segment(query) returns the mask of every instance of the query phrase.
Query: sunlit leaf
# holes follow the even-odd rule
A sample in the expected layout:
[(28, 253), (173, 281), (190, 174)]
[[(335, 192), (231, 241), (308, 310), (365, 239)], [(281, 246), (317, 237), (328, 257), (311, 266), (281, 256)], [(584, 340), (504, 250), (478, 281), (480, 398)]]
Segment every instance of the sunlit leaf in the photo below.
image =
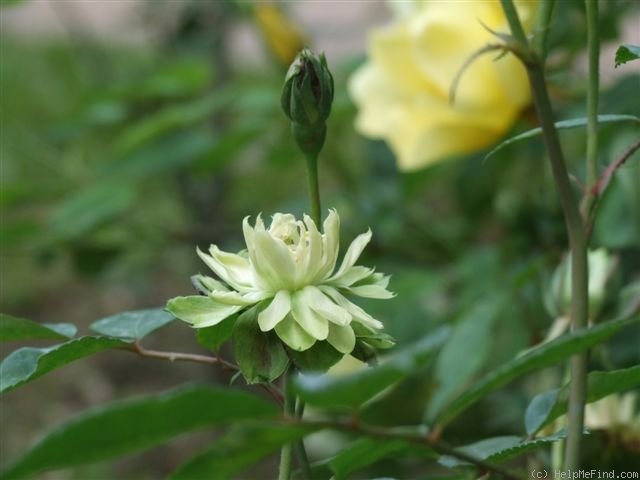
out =
[(173, 321), (175, 317), (162, 309), (149, 309), (119, 313), (94, 322), (90, 325), (90, 329), (99, 334), (111, 337), (133, 340), (138, 340)]

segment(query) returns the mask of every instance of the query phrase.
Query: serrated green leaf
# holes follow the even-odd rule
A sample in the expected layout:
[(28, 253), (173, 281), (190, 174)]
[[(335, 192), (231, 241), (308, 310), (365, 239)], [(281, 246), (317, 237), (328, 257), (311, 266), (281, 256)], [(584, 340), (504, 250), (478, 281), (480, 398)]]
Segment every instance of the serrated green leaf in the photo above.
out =
[(286, 370), (289, 364), (289, 359), (281, 341), (274, 332), (262, 332), (259, 328), (257, 320), (258, 310), (257, 305), (243, 313), (238, 319), (233, 334), (233, 341), (235, 357), (244, 377), (249, 384), (264, 382), (271, 382), (280, 377)]
[(175, 320), (174, 316), (160, 308), (156, 309), (152, 309), (124, 312), (107, 317), (94, 322), (90, 325), (90, 329), (99, 334), (111, 337), (133, 340), (139, 340), (162, 327)]
[(221, 439), (215, 442), (203, 452), (197, 455), (188, 461), (171, 474), (170, 480), (225, 480), (240, 472), (249, 466), (277, 450), (283, 445), (299, 439), (315, 431), (315, 427), (304, 427), (257, 425), (242, 426), (231, 431)]
[(146, 449), (162, 443), (180, 434), (215, 425), (248, 419), (276, 417), (279, 413), (277, 407), (261, 399), (241, 391), (200, 386), (188, 386), (160, 394), (115, 403), (87, 411), (53, 430), (16, 462), (7, 468), (1, 476), (5, 480), (24, 477), (39, 472), (95, 462)]
[(65, 340), (74, 336), (77, 330), (74, 325), (65, 323), (55, 324), (42, 324), (26, 319), (15, 317), (5, 314), (0, 314), (0, 341), (5, 342), (20, 340), (49, 339), (58, 340)]
[(630, 61), (636, 60), (640, 58), (640, 46), (628, 44), (624, 44), (619, 46), (616, 52), (615, 57), (615, 68)]
[(343, 449), (336, 455), (328, 461), (328, 466), (335, 475), (336, 480), (340, 480), (348, 478), (350, 474), (358, 470), (373, 464), (378, 461), (391, 456), (397, 457), (399, 455), (414, 454), (419, 450), (420, 454), (428, 453), (433, 457), (437, 457), (436, 453), (430, 450), (425, 446), (418, 447), (414, 444), (399, 440), (382, 440), (363, 437), (358, 439)]
[(120, 340), (106, 337), (82, 337), (48, 348), (23, 347), (13, 352), (0, 362), (0, 392), (4, 392), (33, 380), (51, 371), (74, 361), (108, 349), (127, 347), (129, 344)]
[[(508, 436), (488, 438), (463, 447), (457, 448), (456, 450), (471, 456), (479, 460), (484, 460), (494, 463), (499, 463), (518, 456), (536, 448), (550, 444), (566, 437), (566, 431), (560, 431), (552, 435), (529, 440), (515, 436)], [(469, 465), (467, 462), (451, 456), (445, 455), (439, 459), (439, 463), (450, 468)]]
[[(535, 137), (542, 134), (542, 129), (539, 127), (527, 131), (512, 137), (502, 142), (493, 149), (484, 157), (484, 161), (487, 160), (499, 151), (508, 146), (519, 141)], [(640, 117), (632, 115), (602, 114), (604, 115), (598, 115), (598, 123), (611, 123), (629, 121), (637, 123), (640, 123)], [(555, 127), (560, 130), (565, 129), (571, 129), (581, 127), (585, 127), (588, 123), (588, 119), (584, 117), (579, 118), (555, 122)]]
[[(525, 413), (525, 423), (527, 434), (533, 435), (546, 425), (567, 412), (568, 407), (569, 391), (570, 383), (559, 389), (555, 389), (538, 395), (532, 400)], [(586, 403), (592, 403), (612, 394), (632, 389), (640, 386), (640, 365), (624, 369), (605, 372), (598, 371), (589, 373), (587, 379), (587, 396)]]
[(305, 401), (313, 405), (339, 407), (358, 407), (388, 387), (396, 383), (428, 363), (436, 350), (442, 346), (449, 333), (448, 329), (442, 328), (410, 347), (396, 352), (378, 366), (369, 367), (350, 375), (332, 377), (325, 375), (300, 375), (293, 377), (291, 384), (292, 390)]
[(504, 364), (499, 368), (488, 374), (463, 394), (454, 400), (438, 417), (438, 422), (444, 424), (450, 421), (480, 399), (511, 381), (527, 373), (551, 366), (576, 353), (584, 351), (612, 336), (625, 327), (640, 321), (640, 315), (636, 315), (630, 318), (624, 318), (603, 323), (591, 328), (564, 335), (554, 340), (534, 348)]
[(238, 316), (236, 315), (232, 315), (218, 324), (208, 327), (197, 329), (196, 338), (200, 345), (216, 353), (217, 353), (222, 345), (231, 338)]

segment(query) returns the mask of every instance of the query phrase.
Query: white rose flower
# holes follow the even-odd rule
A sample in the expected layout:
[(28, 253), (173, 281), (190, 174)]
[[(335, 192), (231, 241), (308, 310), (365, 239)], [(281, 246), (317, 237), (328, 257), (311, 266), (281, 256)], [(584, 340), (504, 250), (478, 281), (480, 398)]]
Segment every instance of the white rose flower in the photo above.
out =
[(167, 307), (175, 316), (199, 328), (215, 325), (237, 312), (262, 302), (257, 321), (261, 331), (266, 332), (273, 330), (284, 343), (294, 350), (303, 351), (313, 346), (316, 341), (326, 341), (343, 354), (353, 352), (357, 335), (368, 335), (383, 328), (382, 324), (349, 300), (347, 295), (383, 299), (395, 296), (387, 289), (389, 277), (363, 266), (355, 266), (356, 261), (371, 238), (371, 231), (359, 235), (350, 245), (339, 267), (335, 269), (338, 256), (340, 223), (338, 214), (332, 209), (324, 223), (324, 233), (320, 233), (311, 218), (305, 215), (302, 222), (290, 214), (276, 213), (268, 230), (259, 215), (252, 228), (247, 217), (243, 221), (243, 229), (247, 250), (236, 254), (224, 252), (213, 244), (207, 254), (198, 250), (198, 254), (220, 280), (200, 275), (199, 282), (207, 296), (179, 297), (170, 300)]

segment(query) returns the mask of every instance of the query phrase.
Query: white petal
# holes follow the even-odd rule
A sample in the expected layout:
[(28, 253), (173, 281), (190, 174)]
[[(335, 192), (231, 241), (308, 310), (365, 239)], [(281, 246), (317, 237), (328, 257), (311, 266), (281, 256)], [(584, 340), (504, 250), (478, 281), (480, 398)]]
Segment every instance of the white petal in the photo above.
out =
[(309, 301), (307, 297), (307, 288), (294, 293), (292, 300), (292, 313), (295, 320), (305, 331), (317, 340), (322, 340), (326, 339), (329, 332), (329, 325), (327, 319), (322, 317), (316, 313), (310, 308)]
[(281, 340), (294, 350), (299, 351), (303, 351), (309, 349), (317, 340), (304, 331), (293, 318), (292, 315), (287, 315), (281, 322), (276, 325), (275, 330)]
[(331, 298), (340, 306), (348, 311), (352, 316), (352, 320), (360, 323), (369, 328), (378, 330), (383, 328), (383, 324), (366, 313), (363, 309), (351, 302), (335, 289), (330, 287), (322, 286), (320, 290)]
[(269, 306), (259, 313), (258, 318), (258, 322), (260, 329), (264, 332), (272, 330), (278, 323), (280, 323), (291, 310), (291, 299), (288, 291), (284, 290), (280, 290), (275, 296)]
[(329, 321), (336, 324), (344, 326), (349, 324), (353, 316), (343, 308), (339, 306), (330, 299), (321, 291), (317, 287), (309, 286), (304, 289), (310, 308)]
[(294, 284), (295, 272), (295, 265), (291, 253), (282, 240), (273, 237), (267, 232), (255, 231), (254, 239), (255, 243), (255, 248), (253, 253), (249, 250), (252, 264), (255, 270), (264, 280), (268, 282), (270, 288), (274, 291), (291, 288)]
[(186, 297), (177, 297), (170, 300), (167, 304), (167, 310), (180, 319), (192, 324), (196, 328), (208, 327), (219, 323), (231, 315), (238, 311), (243, 307), (236, 305), (228, 305), (220, 303), (206, 296), (188, 296)]
[(328, 217), (325, 220), (323, 226), (323, 246), (322, 267), (317, 273), (318, 278), (323, 279), (327, 277), (334, 270), (338, 255), (339, 247), (339, 238), (340, 220), (336, 210), (330, 210)]
[(335, 349), (342, 353), (347, 354), (352, 352), (355, 346), (356, 339), (355, 334), (351, 326), (341, 326), (333, 324), (332, 323), (327, 340)]
[(342, 263), (337, 272), (333, 275), (332, 279), (340, 276), (346, 272), (349, 268), (353, 266), (370, 240), (372, 235), (371, 230), (357, 236), (350, 245), (346, 253)]

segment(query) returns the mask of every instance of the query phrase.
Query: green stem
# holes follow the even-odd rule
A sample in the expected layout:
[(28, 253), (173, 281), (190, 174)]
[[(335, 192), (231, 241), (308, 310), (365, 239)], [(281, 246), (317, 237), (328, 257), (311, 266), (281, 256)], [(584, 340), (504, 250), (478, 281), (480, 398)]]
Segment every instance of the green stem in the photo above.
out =
[(588, 117), (587, 134), (586, 169), (586, 183), (587, 190), (584, 201), (584, 208), (585, 216), (589, 212), (594, 201), (594, 196), (590, 189), (595, 185), (597, 178), (598, 115), (599, 75), (599, 57), (600, 51), (598, 21), (598, 0), (585, 0), (586, 6), (588, 41), (588, 55), (589, 69), (587, 103), (587, 113)]
[(533, 41), (535, 50), (542, 61), (545, 61), (547, 50), (547, 35), (549, 28), (551, 18), (555, 4), (555, 0), (543, 0), (539, 7), (536, 19), (535, 33)]
[[(303, 440), (301, 439), (294, 443), (294, 448), (303, 478), (307, 480), (311, 480), (312, 476), (311, 470), (309, 462)], [(302, 420), (304, 412), (305, 404), (300, 398), (297, 398), (295, 408), (295, 416), (297, 420)]]
[(311, 213), (311, 217), (319, 230), (321, 229), (321, 207), (319, 190), (318, 173), (317, 162), (318, 164), (318, 156), (313, 154), (305, 154), (307, 175), (308, 190)]
[[(513, 35), (524, 50), (523, 60), (526, 66), (536, 112), (542, 127), (543, 137), (561, 204), (568, 233), (571, 253), (572, 277), (571, 326), (573, 332), (587, 327), (588, 311), (588, 275), (586, 235), (582, 217), (572, 191), (558, 134), (554, 124), (554, 118), (545, 80), (543, 63), (529, 47), (512, 0), (501, 0), (502, 5)], [(586, 399), (587, 352), (572, 357), (570, 362), (571, 376), (565, 462), (565, 470), (575, 471), (579, 469), (580, 446), (584, 420), (584, 407)]]
[[(278, 480), (289, 480), (291, 472), (292, 460), (292, 443), (288, 443), (282, 446), (281, 451)], [(295, 416), (295, 397), (290, 392), (286, 385), (287, 381), (287, 373), (283, 377), (284, 405), (284, 416), (294, 418)]]

